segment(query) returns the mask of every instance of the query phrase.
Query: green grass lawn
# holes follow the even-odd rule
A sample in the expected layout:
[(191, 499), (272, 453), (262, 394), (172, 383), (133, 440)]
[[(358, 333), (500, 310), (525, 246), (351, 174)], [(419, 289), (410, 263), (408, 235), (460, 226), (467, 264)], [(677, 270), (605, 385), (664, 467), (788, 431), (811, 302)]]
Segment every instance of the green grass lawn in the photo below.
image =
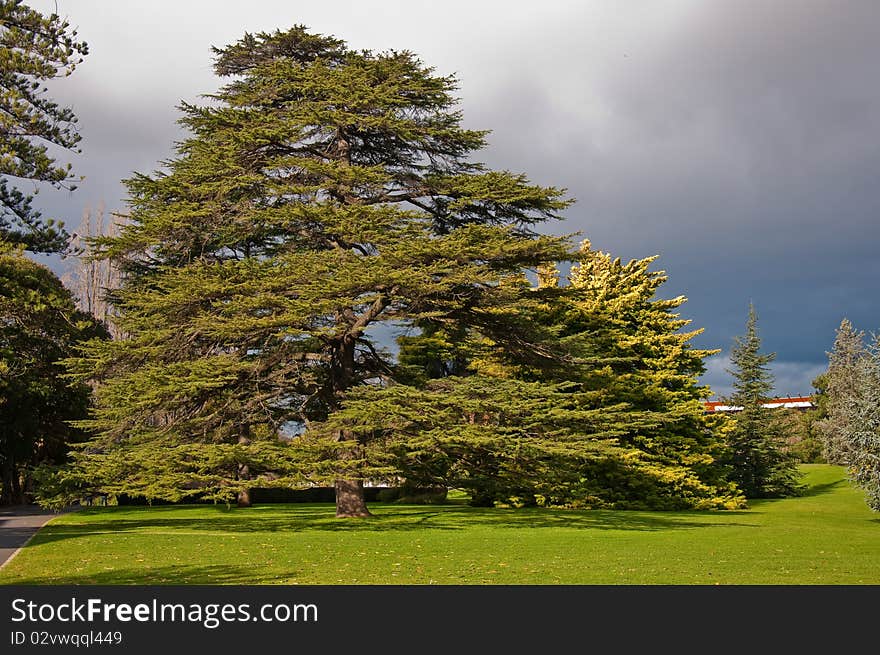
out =
[(206, 506), (110, 507), (83, 510), (54, 518), (0, 573), (1, 584), (702, 584), (880, 584), (880, 516), (867, 508), (861, 493), (847, 482), (842, 467), (807, 464), (805, 480), (810, 487), (801, 498), (751, 502), (749, 510), (728, 512), (670, 512), (473, 508), (460, 504), (437, 506), (371, 505), (375, 517), (364, 520), (336, 520), (330, 504), (262, 505), (247, 509)]

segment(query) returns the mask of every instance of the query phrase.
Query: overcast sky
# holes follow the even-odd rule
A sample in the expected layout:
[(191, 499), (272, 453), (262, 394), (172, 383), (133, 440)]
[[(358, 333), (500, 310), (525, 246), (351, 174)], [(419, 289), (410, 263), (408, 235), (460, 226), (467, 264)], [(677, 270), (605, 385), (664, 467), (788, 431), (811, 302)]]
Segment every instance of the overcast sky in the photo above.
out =
[(217, 89), (209, 47), (230, 44), (247, 32), (287, 29), (296, 23), (345, 40), (354, 48), (411, 50), (440, 73), (458, 76), (466, 127), (493, 130), (480, 159), (493, 167), (525, 172), (534, 182), (566, 187), (577, 202), (551, 230), (557, 233), (582, 232), (595, 246), (625, 259), (659, 255), (654, 267), (669, 273), (663, 296), (687, 295), (681, 314), (705, 330), (696, 345), (724, 350), (709, 360), (705, 380), (717, 394), (728, 393), (731, 380), (725, 369), (733, 336), (743, 332), (750, 300), (756, 307), (765, 352), (775, 352), (776, 393), (786, 395), (810, 394), (812, 377), (824, 370), (836, 327), (844, 316), (866, 332), (880, 329), (878, 302), (880, 219), (880, 3), (875, 0), (620, 0), (516, 2), (323, 1), (29, 0), (31, 7), (67, 16), (91, 51), (74, 75), (51, 86), (54, 99), (73, 107), (80, 120), (83, 154), (67, 158), (86, 179), (73, 194), (45, 190), (38, 198), (46, 214), (57, 214), (74, 228), (86, 206), (124, 209), (125, 190), (119, 181), (135, 172), (150, 172), (173, 154), (174, 141), (181, 138), (175, 106)]

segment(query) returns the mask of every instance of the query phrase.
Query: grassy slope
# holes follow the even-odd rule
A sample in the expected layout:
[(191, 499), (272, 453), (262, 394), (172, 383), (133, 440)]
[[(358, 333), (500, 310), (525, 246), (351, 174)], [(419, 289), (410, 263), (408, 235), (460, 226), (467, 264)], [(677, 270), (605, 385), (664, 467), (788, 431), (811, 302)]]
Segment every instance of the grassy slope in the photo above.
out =
[(243, 510), (211, 506), (91, 509), (60, 516), (43, 529), (0, 574), (1, 584), (640, 584), (880, 584), (880, 519), (866, 507), (861, 493), (846, 483), (841, 467), (807, 465), (807, 495), (778, 501), (754, 501), (746, 512), (706, 512), (577, 511), (530, 509), (477, 509), (461, 505), (423, 506), (373, 505), (374, 519), (336, 520), (329, 505), (265, 505)]

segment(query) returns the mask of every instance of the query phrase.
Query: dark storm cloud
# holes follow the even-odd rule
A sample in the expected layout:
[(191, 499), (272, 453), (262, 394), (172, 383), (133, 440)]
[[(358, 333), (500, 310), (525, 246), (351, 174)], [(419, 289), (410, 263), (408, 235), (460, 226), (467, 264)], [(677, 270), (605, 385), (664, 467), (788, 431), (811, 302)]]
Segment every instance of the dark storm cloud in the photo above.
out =
[[(525, 90), (520, 76), (500, 88), (499, 102), (511, 108), (510, 94), (523, 99), (522, 109), (507, 110), (502, 143), (493, 148), (498, 160), (540, 162), (539, 177), (563, 181), (580, 202), (569, 212), (568, 226), (583, 229), (596, 245), (628, 258), (660, 253), (657, 265), (670, 273), (666, 293), (688, 295), (683, 314), (707, 329), (699, 344), (729, 350), (732, 336), (743, 332), (749, 300), (756, 304), (765, 349), (778, 352), (777, 372), (792, 393), (810, 392), (809, 382), (824, 358), (843, 315), (868, 330), (880, 327), (875, 291), (880, 272), (876, 251), (880, 238), (880, 89), (873, 81), (880, 56), (880, 5), (874, 2), (738, 2), (701, 2), (648, 50), (623, 44), (601, 73), (589, 73), (590, 92), (577, 123), (578, 109), (553, 97), (553, 80), (531, 78)], [(707, 377), (723, 386), (725, 378), (714, 364)], [(531, 155), (528, 149), (545, 134), (548, 142)], [(481, 117), (500, 114), (498, 105), (481, 109)], [(803, 371), (800, 385), (795, 382), (797, 367)], [(515, 134), (530, 134), (530, 140), (516, 139)], [(569, 70), (589, 69), (567, 64)]]
[(439, 12), (436, 4), (404, 2), (332, 2), (303, 6), (267, 0), (247, 4), (206, 2), (62, 2), (59, 11), (72, 14), (94, 48), (82, 70), (57, 85), (59, 99), (73, 105), (82, 121), (85, 153), (72, 161), (87, 180), (75, 197), (45, 193), (43, 203), (77, 221), (83, 207), (105, 201), (109, 208), (120, 207), (124, 192), (118, 180), (156, 168), (180, 136), (175, 105), (215, 89), (219, 82), (210, 75), (210, 45), (228, 44), (247, 30), (285, 28), (298, 22), (348, 40), (354, 47), (412, 49), (441, 74), (458, 73), (466, 126), (493, 131), (482, 159), (495, 166), (526, 172), (534, 182), (566, 187), (579, 202), (566, 212), (567, 220), (546, 228), (558, 233), (580, 230), (598, 246), (626, 259), (660, 254), (656, 266), (669, 272), (664, 294), (689, 296), (682, 313), (705, 331), (698, 345), (725, 349), (710, 365), (706, 381), (720, 389), (729, 384), (723, 361), (734, 335), (743, 332), (749, 300), (756, 304), (765, 349), (776, 352), (779, 393), (807, 393), (843, 315), (865, 330), (880, 329), (875, 290), (880, 273), (876, 251), (880, 236), (880, 87), (876, 83), (876, 65), (880, 58), (880, 5), (874, 0), (658, 0), (644, 3), (547, 1), (543, 4), (447, 2)]

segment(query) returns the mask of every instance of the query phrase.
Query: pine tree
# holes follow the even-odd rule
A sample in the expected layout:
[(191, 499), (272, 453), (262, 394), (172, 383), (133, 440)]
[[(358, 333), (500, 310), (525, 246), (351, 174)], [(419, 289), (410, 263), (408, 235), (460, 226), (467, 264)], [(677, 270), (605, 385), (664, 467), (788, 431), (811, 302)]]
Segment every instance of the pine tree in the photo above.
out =
[(381, 389), (365, 387), (350, 395), (341, 411), (334, 413), (323, 428), (326, 432), (342, 429), (369, 436), (367, 457), (377, 465), (384, 462), (403, 484), (418, 487), (448, 487), (468, 490), (473, 506), (491, 506), (497, 503), (518, 504), (570, 504), (574, 498), (582, 505), (610, 505), (613, 501), (600, 482), (591, 486), (596, 496), (567, 494), (564, 486), (580, 481), (571, 464), (613, 467), (635, 453), (616, 444), (621, 421), (632, 424), (633, 418), (625, 407), (609, 407), (597, 402), (601, 394), (580, 390), (577, 385), (534, 382), (476, 374), (433, 379), (421, 386), (395, 384)]
[[(539, 265), (536, 288), (521, 274), (504, 281), (512, 300), (494, 312), (529, 335), (548, 357), (529, 361), (477, 335), (443, 335), (434, 330), (402, 341), (401, 360), (421, 367), (423, 388), (405, 391), (423, 407), (422, 424), (429, 436), (420, 440), (416, 433), (402, 434), (396, 416), (389, 412), (387, 421), (369, 424), (369, 428), (389, 435), (409, 476), (424, 485), (445, 484), (470, 490), (475, 504), (522, 503), (615, 507), (737, 507), (742, 500), (723, 478), (715, 460), (722, 446), (707, 423), (701, 399), (708, 391), (698, 384), (703, 358), (714, 352), (691, 348), (689, 342), (700, 331), (681, 331), (689, 323), (672, 312), (686, 301), (683, 297), (667, 300), (655, 297), (666, 274), (648, 270), (655, 257), (624, 264), (584, 242), (576, 256), (569, 284), (562, 286), (556, 265)], [(349, 407), (348, 417), (375, 416), (370, 407), (383, 407), (383, 395), (405, 395), (404, 389), (374, 390)], [(486, 410), (449, 415), (442, 401), (431, 411), (427, 402), (442, 389), (462, 408), (477, 404)], [(458, 437), (459, 431), (468, 432), (481, 431), (487, 438), (478, 444)], [(546, 407), (536, 417), (522, 411), (524, 406)], [(493, 431), (499, 428), (517, 437), (511, 441)], [(563, 426), (553, 422), (564, 417)]]
[(837, 330), (832, 350), (828, 353), (829, 367), (822, 380), (825, 398), (824, 411), (826, 415), (818, 424), (823, 446), (823, 454), (826, 462), (844, 465), (848, 462), (848, 436), (856, 428), (859, 419), (851, 413), (852, 405), (849, 400), (859, 392), (860, 382), (860, 362), (865, 354), (864, 333), (856, 330), (850, 321), (844, 318)]
[(847, 420), (839, 423), (841, 432), (836, 437), (842, 441), (851, 480), (865, 491), (867, 504), (875, 511), (880, 511), (880, 335), (875, 335), (873, 340), (854, 364), (855, 382), (845, 397), (841, 398), (838, 407), (846, 414)]
[[(490, 170), (469, 157), (484, 145), (487, 132), (462, 129), (454, 76), (438, 76), (409, 52), (353, 51), (340, 40), (295, 27), (285, 32), (246, 34), (238, 43), (215, 51), (215, 72), (231, 79), (205, 107), (183, 103), (181, 122), (191, 133), (162, 171), (129, 179), (130, 220), (118, 236), (96, 240), (96, 248), (119, 265), (125, 281), (114, 294), (119, 327), (130, 338), (116, 342), (94, 342), (72, 367), (77, 377), (99, 381), (94, 419), (84, 424), (97, 435), (79, 454), (75, 472), (97, 489), (177, 500), (190, 494), (226, 500), (262, 484), (332, 483), (336, 486), (338, 516), (366, 516), (362, 482), (390, 471), (367, 460), (369, 436), (341, 427), (328, 433), (315, 429), (337, 413), (346, 397), (362, 385), (387, 385), (403, 374), (371, 331), (378, 323), (407, 327), (427, 320), (449, 332), (476, 330), (518, 348), (489, 310), (506, 292), (500, 282), (525, 267), (568, 256), (568, 241), (535, 233), (535, 224), (554, 218), (569, 204), (562, 190), (532, 185), (523, 174)], [(281, 431), (294, 424), (306, 433), (288, 443)]]
[(773, 409), (763, 407), (772, 392), (774, 379), (768, 365), (775, 357), (775, 353), (761, 353), (761, 341), (757, 328), (757, 316), (754, 306), (750, 303), (745, 335), (735, 338), (730, 357), (732, 368), (727, 371), (734, 377), (733, 393), (728, 400), (729, 404), (742, 408), (733, 420), (734, 424), (727, 436), (727, 453), (723, 461), (730, 469), (730, 477), (748, 498), (791, 496), (797, 491), (799, 474), (795, 459), (786, 448), (784, 431)]
[(20, 0), (0, 0), (0, 235), (4, 240), (24, 244), (31, 252), (60, 252), (67, 246), (67, 236), (62, 224), (52, 219), (45, 220), (33, 206), (33, 194), (27, 194), (8, 182), (10, 177), (45, 183), (57, 188), (74, 189), (71, 165), (58, 165), (49, 149), (49, 145), (75, 152), (81, 136), (76, 131), (76, 118), (71, 109), (61, 107), (46, 97), (44, 83), (51, 78), (70, 75), (88, 51), (86, 43), (77, 40), (77, 32), (56, 14), (45, 16), (27, 6)]
[(719, 351), (694, 348), (690, 342), (703, 330), (686, 330), (690, 322), (676, 312), (687, 300), (684, 296), (661, 298), (661, 288), (668, 278), (664, 270), (651, 271), (656, 256), (623, 262), (607, 253), (593, 249), (588, 239), (582, 243), (570, 276), (571, 307), (565, 314), (560, 332), (563, 340), (583, 340), (590, 346), (582, 355), (605, 358), (607, 364), (589, 372), (585, 381), (589, 388), (604, 390), (609, 405), (624, 403), (633, 411), (651, 417), (649, 423), (623, 433), (619, 442), (637, 450), (656, 478), (651, 485), (642, 485), (642, 492), (669, 498), (671, 503), (737, 506), (736, 493), (724, 483), (717, 460), (721, 453), (721, 445), (706, 417), (703, 401), (710, 391), (698, 382), (705, 369), (703, 359)]

